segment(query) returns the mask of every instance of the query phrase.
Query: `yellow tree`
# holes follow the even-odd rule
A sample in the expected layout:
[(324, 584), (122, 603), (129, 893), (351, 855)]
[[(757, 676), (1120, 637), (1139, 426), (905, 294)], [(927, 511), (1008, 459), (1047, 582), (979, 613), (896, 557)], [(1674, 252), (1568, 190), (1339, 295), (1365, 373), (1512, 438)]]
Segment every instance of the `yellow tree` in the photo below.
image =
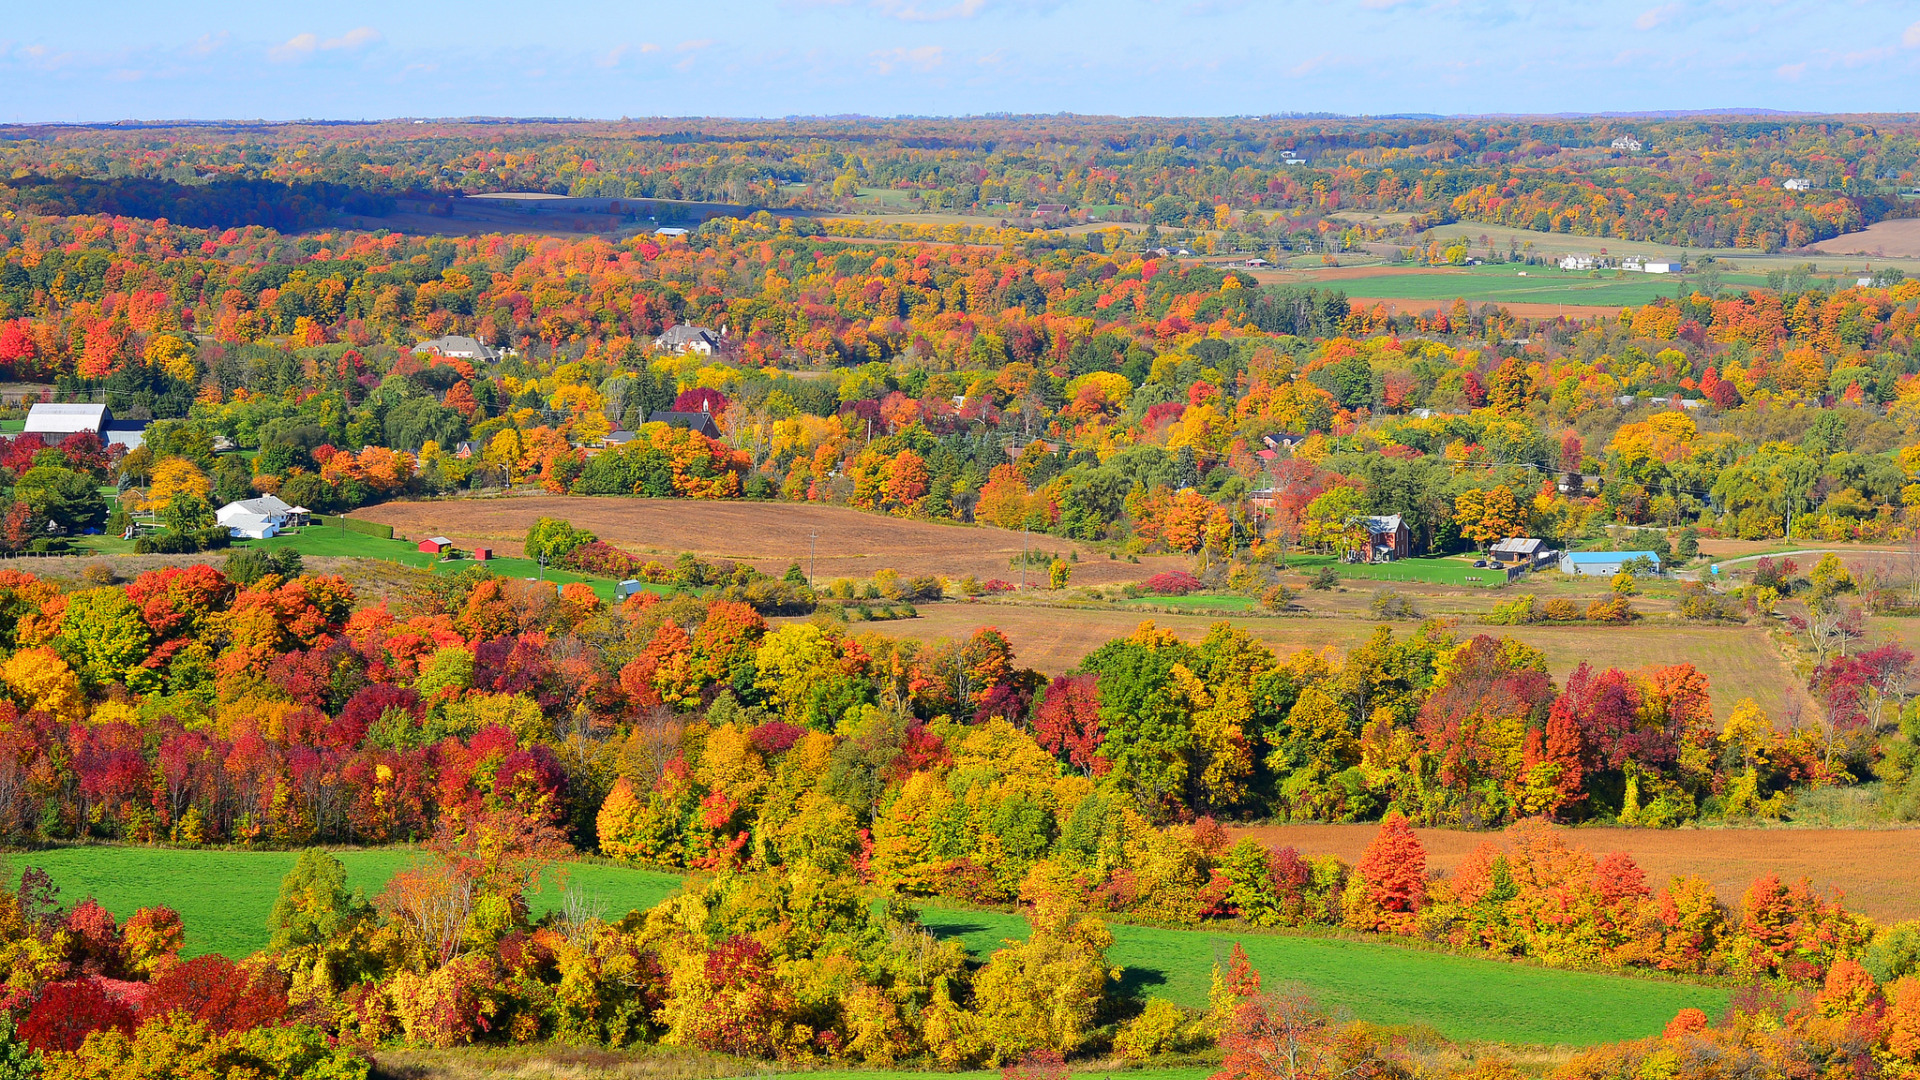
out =
[(211, 494), (211, 484), (205, 474), (191, 461), (178, 457), (166, 457), (154, 466), (146, 500), (139, 505), (141, 510), (158, 510), (165, 507), (177, 493), (186, 493), (205, 499)]
[(1456, 497), (1455, 514), (1462, 536), (1484, 547), (1524, 533), (1526, 529), (1525, 514), (1509, 488), (1499, 486), (1484, 491), (1476, 489), (1463, 492)]

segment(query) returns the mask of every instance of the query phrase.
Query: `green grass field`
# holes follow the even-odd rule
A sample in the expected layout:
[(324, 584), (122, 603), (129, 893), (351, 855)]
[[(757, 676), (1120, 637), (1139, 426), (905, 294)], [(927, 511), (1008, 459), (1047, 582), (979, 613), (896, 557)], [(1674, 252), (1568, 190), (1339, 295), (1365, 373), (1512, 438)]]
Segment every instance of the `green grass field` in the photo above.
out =
[[(1499, 264), (1474, 267), (1434, 268), (1417, 273), (1397, 273), (1341, 278), (1335, 285), (1350, 296), (1389, 299), (1428, 300), (1446, 304), (1458, 298), (1473, 302), (1530, 303), (1559, 303), (1584, 306), (1616, 306), (1645, 304), (1660, 296), (1673, 296), (1683, 281), (1670, 276), (1630, 273), (1618, 279), (1612, 271), (1604, 271), (1598, 279), (1585, 272), (1563, 271), (1550, 267)], [(1735, 284), (1723, 277), (1723, 284)], [(1765, 284), (1762, 277), (1753, 284)]]
[(1122, 601), (1122, 606), (1161, 608), (1200, 614), (1233, 613), (1250, 611), (1258, 606), (1258, 601), (1251, 597), (1236, 595), (1210, 595), (1202, 594), (1183, 596), (1151, 596)]
[[(1186, 1006), (1205, 1007), (1213, 963), (1224, 961), (1238, 940), (1270, 986), (1299, 983), (1326, 1005), (1376, 1023), (1427, 1023), (1449, 1038), (1527, 1044), (1587, 1044), (1655, 1034), (1682, 1007), (1722, 1010), (1728, 994), (1721, 989), (1596, 973), (1570, 972), (1372, 943), (1270, 934), (1172, 930), (1116, 924), (1110, 961), (1124, 969), (1123, 984), (1144, 994), (1163, 996)], [(30, 864), (50, 872), (68, 904), (92, 896), (122, 919), (142, 905), (165, 904), (182, 913), (188, 932), (188, 953), (220, 952), (241, 957), (266, 945), (266, 922), (281, 878), (296, 860), (293, 853), (86, 847), (10, 856), (9, 875)], [(680, 885), (677, 875), (591, 863), (570, 863), (561, 868), (569, 885), (614, 916), (656, 904)], [(958, 938), (981, 959), (1008, 939), (1024, 939), (1029, 927), (1019, 915), (925, 907), (922, 919), (938, 936)], [(391, 874), (420, 856), (408, 848), (340, 851), (351, 885), (373, 895)], [(562, 890), (550, 879), (532, 899), (536, 914), (557, 906)]]
[(1455, 557), (1432, 557), (1407, 559), (1385, 564), (1349, 564), (1329, 555), (1289, 555), (1285, 561), (1288, 569), (1310, 574), (1324, 567), (1332, 567), (1341, 577), (1386, 581), (1422, 582), (1455, 585), (1500, 585), (1507, 580), (1504, 570), (1476, 569), (1468, 562)]
[[(1324, 1005), (1375, 1023), (1429, 1025), (1451, 1039), (1538, 1045), (1587, 1045), (1656, 1034), (1681, 1007), (1699, 1007), (1713, 1015), (1725, 1007), (1729, 994), (1723, 989), (1589, 972), (1571, 972), (1373, 943), (1272, 934), (1172, 930), (1116, 924), (1109, 962), (1124, 968), (1122, 984), (1146, 995), (1163, 996), (1188, 1007), (1205, 1008), (1214, 963), (1225, 965), (1237, 940), (1269, 988), (1298, 983)], [(1027, 934), (1026, 921), (1017, 915), (925, 908), (922, 919), (939, 935), (960, 937), (977, 956)]]
[[(81, 847), (8, 855), (6, 876), (11, 882), (26, 865), (44, 868), (61, 888), (61, 900), (70, 905), (91, 896), (121, 919), (143, 906), (165, 905), (181, 913), (187, 929), (186, 955), (218, 952), (239, 958), (265, 947), (268, 938), (267, 919), (283, 876), (293, 867), (298, 853), (103, 847)], [(564, 886), (582, 893), (616, 917), (635, 908), (650, 908), (681, 885), (677, 875), (583, 862), (566, 864), (548, 876), (531, 900), (536, 914), (558, 907)], [(423, 857), (407, 847), (335, 852), (347, 869), (349, 885), (372, 897), (398, 871)]]
[[(316, 525), (265, 540), (236, 542), (235, 548), (254, 547), (269, 550), (292, 548), (303, 555), (370, 558), (382, 559), (435, 572), (456, 572), (477, 564), (468, 559), (449, 561), (419, 551), (413, 542), (380, 538), (349, 530)], [(522, 558), (494, 557), (484, 564), (497, 576), (529, 578), (540, 576), (541, 569), (536, 562)], [(615, 583), (609, 579), (588, 577), (548, 567), (544, 575), (546, 580), (559, 583), (586, 582), (604, 600), (612, 600)]]

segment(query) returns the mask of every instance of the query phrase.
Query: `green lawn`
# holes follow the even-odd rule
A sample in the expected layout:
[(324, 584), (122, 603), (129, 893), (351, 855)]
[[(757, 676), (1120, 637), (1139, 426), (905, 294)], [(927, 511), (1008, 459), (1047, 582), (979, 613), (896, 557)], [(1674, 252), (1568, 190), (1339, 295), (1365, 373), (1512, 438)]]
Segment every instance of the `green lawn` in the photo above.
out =
[[(236, 542), (235, 547), (256, 547), (269, 550), (291, 547), (303, 555), (370, 558), (382, 559), (435, 572), (456, 572), (477, 564), (468, 559), (448, 561), (419, 551), (413, 542), (377, 537), (358, 532), (321, 525), (313, 525), (266, 540)], [(484, 564), (497, 576), (531, 578), (541, 576), (541, 569), (536, 562), (522, 558), (494, 557)], [(586, 582), (604, 600), (612, 600), (615, 583), (611, 579), (589, 577), (548, 567), (544, 573), (545, 580), (560, 583)]]
[[(1122, 983), (1146, 995), (1163, 996), (1188, 1007), (1205, 1008), (1214, 963), (1225, 965), (1237, 940), (1269, 988), (1298, 983), (1324, 1005), (1369, 1021), (1388, 1024), (1427, 1023), (1451, 1039), (1529, 1044), (1589, 1045), (1657, 1034), (1681, 1007), (1699, 1007), (1714, 1015), (1725, 1007), (1729, 993), (1723, 989), (1589, 972), (1574, 972), (1372, 943), (1271, 934), (1172, 930), (1116, 924), (1108, 960), (1124, 969)], [(1025, 937), (1026, 920), (1011, 914), (926, 908), (922, 918), (938, 935), (959, 937), (977, 955), (984, 955), (1005, 940)]]
[[(82, 847), (7, 855), (7, 880), (16, 882), (18, 871), (29, 865), (45, 868), (61, 889), (61, 900), (70, 905), (91, 896), (123, 920), (141, 906), (165, 905), (181, 913), (187, 930), (187, 955), (217, 952), (240, 958), (266, 946), (267, 920), (282, 877), (293, 867), (297, 853), (189, 850), (125, 847)], [(630, 909), (651, 907), (680, 886), (677, 875), (584, 862), (564, 864), (559, 871), (566, 883), (617, 917)], [(393, 873), (422, 857), (407, 847), (338, 851), (352, 887), (376, 895)], [(561, 880), (552, 873), (532, 900), (536, 914), (559, 905)]]
[(1253, 610), (1257, 605), (1257, 601), (1250, 597), (1235, 595), (1216, 595), (1200, 594), (1183, 596), (1151, 596), (1122, 601), (1123, 605), (1176, 609), (1202, 614), (1242, 612)]
[[(1123, 969), (1124, 986), (1194, 1007), (1205, 1007), (1212, 964), (1225, 961), (1235, 940), (1241, 943), (1269, 986), (1300, 983), (1324, 1004), (1377, 1023), (1427, 1023), (1450, 1038), (1530, 1044), (1589, 1044), (1655, 1034), (1681, 1007), (1725, 1008), (1726, 990), (1598, 973), (1570, 972), (1382, 944), (1247, 932), (1184, 931), (1115, 924), (1110, 961)], [(265, 946), (267, 918), (281, 878), (296, 860), (293, 853), (90, 847), (12, 855), (10, 872), (31, 864), (48, 869), (69, 904), (91, 895), (123, 919), (142, 905), (164, 904), (180, 911), (187, 925), (189, 954), (218, 951), (239, 957)], [(564, 864), (569, 884), (614, 915), (653, 906), (679, 886), (677, 875), (591, 863)], [(980, 958), (1029, 931), (1024, 918), (1013, 914), (928, 907), (921, 914), (935, 934), (959, 939)], [(393, 873), (419, 856), (407, 848), (339, 852), (352, 885), (371, 894)], [(561, 891), (550, 883), (533, 897), (536, 913), (555, 907)]]
[(1332, 567), (1342, 578), (1357, 578), (1384, 581), (1412, 581), (1457, 585), (1498, 585), (1507, 581), (1504, 570), (1476, 569), (1471, 564), (1456, 557), (1428, 557), (1407, 559), (1385, 564), (1345, 564), (1332, 555), (1289, 555), (1286, 560), (1287, 569), (1299, 572), (1312, 573), (1323, 567)]

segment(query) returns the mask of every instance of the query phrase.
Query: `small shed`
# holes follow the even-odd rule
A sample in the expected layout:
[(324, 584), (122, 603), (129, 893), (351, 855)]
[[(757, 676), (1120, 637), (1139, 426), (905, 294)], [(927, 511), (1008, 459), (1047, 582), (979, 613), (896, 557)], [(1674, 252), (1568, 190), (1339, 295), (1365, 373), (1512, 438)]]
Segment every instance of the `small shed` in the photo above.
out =
[(1528, 566), (1537, 560), (1543, 548), (1544, 541), (1538, 538), (1515, 537), (1503, 540), (1493, 545), (1490, 551), (1493, 561), (1502, 566)]
[(614, 591), (614, 597), (616, 601), (623, 601), (635, 594), (644, 590), (643, 582), (638, 579), (626, 579), (617, 582)]
[(475, 547), (472, 551), (473, 560), (482, 562), (490, 560), (491, 556), (491, 549), (488, 547)]
[(438, 554), (443, 554), (453, 547), (453, 542), (448, 538), (441, 536), (435, 536), (419, 541), (418, 550), (423, 553)]

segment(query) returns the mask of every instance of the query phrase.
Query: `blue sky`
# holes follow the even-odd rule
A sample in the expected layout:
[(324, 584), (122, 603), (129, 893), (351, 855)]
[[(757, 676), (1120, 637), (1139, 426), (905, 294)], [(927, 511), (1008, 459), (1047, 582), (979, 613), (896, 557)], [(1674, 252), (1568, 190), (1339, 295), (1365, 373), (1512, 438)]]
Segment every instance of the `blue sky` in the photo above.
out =
[(205, 0), (137, 4), (111, 0), (87, 5), (17, 4), (0, 26), (0, 120), (269, 119), (484, 115), (593, 117), (968, 114), (997, 111), (1167, 115), (1222, 115), (1297, 112), (1545, 113), (1751, 107), (1827, 112), (1920, 110), (1920, 3), (1877, 0), (1634, 0), (1628, 3), (1494, 0), (707, 0), (697, 3), (418, 3), (339, 0), (319, 5)]

